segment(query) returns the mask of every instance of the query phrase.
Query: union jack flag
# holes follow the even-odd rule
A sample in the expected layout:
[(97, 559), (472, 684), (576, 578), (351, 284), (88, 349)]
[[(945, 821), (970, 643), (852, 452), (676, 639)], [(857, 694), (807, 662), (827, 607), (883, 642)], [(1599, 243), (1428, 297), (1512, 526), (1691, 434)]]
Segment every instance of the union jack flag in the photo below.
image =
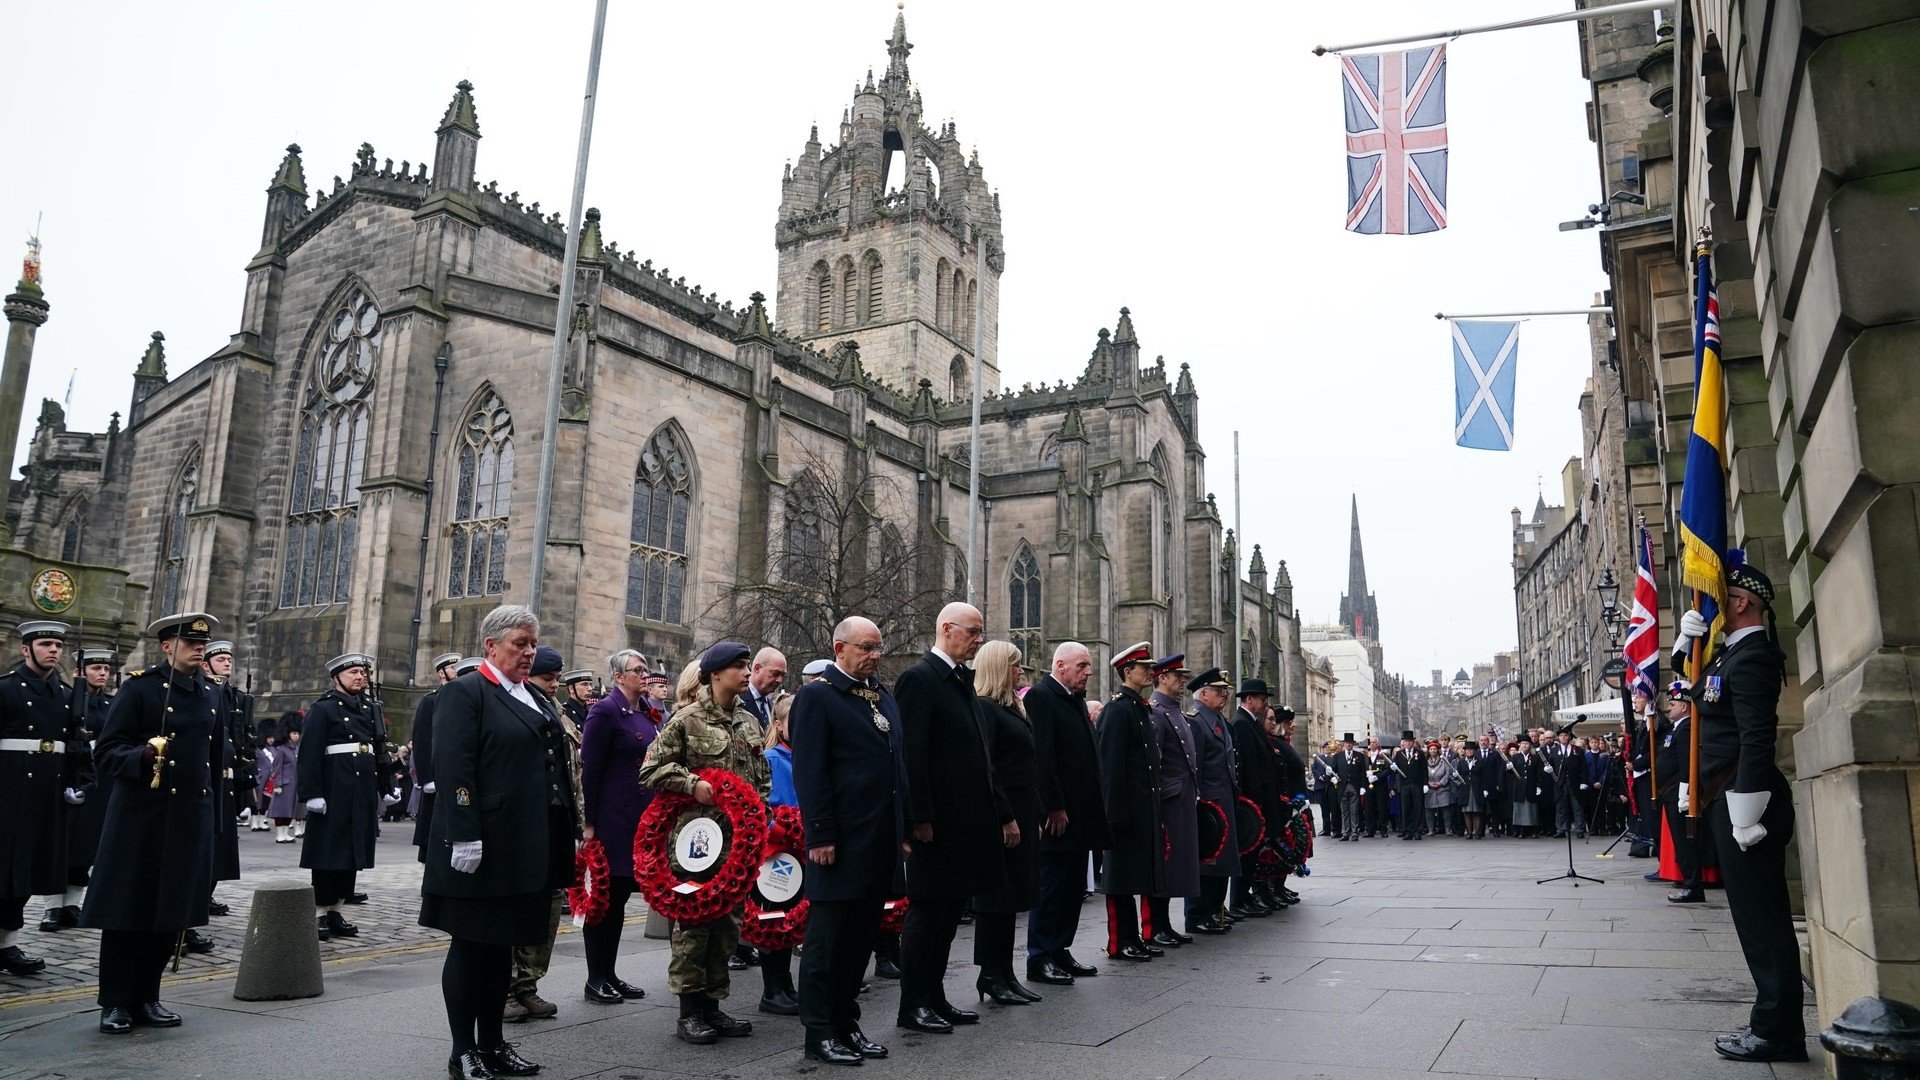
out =
[(1639, 530), (1640, 541), (1632, 610), (1622, 656), (1627, 664), (1629, 687), (1652, 701), (1656, 696), (1659, 678), (1659, 658), (1658, 593), (1652, 567), (1651, 537), (1643, 525)]
[(1420, 234), (1446, 227), (1447, 139), (1445, 97), (1446, 61), (1444, 44), (1400, 52), (1342, 56), (1349, 205), (1345, 228), (1363, 234)]

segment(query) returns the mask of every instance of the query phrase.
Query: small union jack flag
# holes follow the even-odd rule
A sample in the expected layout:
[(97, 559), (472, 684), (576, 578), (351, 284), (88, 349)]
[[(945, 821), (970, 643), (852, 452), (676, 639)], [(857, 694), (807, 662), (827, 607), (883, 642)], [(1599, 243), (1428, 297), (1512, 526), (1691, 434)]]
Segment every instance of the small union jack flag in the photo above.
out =
[(1436, 231), (1446, 226), (1447, 142), (1445, 95), (1446, 67), (1445, 44), (1400, 52), (1343, 56), (1342, 69), (1347, 151), (1348, 209), (1345, 228), (1363, 234), (1416, 234)]

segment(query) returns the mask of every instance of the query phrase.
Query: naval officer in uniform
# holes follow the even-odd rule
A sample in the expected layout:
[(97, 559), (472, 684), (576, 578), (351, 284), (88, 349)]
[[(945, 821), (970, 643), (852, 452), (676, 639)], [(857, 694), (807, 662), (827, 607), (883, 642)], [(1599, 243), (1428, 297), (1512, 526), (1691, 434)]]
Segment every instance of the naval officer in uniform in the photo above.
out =
[(381, 802), (388, 797), (381, 789), (380, 764), (387, 756), (383, 722), (366, 693), (374, 660), (364, 653), (348, 653), (333, 658), (326, 666), (333, 685), (306, 711), (298, 754), (298, 788), (307, 810), (307, 827), (299, 865), (312, 871), (319, 939), (357, 936), (358, 928), (341, 917), (340, 906), (353, 894), (357, 871), (373, 868)]

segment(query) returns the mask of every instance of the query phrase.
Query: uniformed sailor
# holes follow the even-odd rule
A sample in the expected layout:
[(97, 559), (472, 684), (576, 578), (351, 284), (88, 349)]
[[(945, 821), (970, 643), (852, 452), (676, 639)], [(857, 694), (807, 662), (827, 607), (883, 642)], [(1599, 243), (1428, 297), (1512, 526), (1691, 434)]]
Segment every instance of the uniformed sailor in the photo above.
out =
[(60, 677), (59, 667), (69, 629), (65, 623), (43, 620), (20, 624), (21, 661), (0, 679), (0, 823), (0, 953), (0, 970), (15, 976), (35, 975), (45, 967), (44, 959), (24, 954), (18, 944), (26, 904), (33, 895), (62, 894), (67, 884), (67, 820), (69, 807), (85, 800), (76, 787), (80, 777), (80, 727), (71, 711), (71, 690)]
[(77, 747), (69, 747), (70, 754), (78, 750), (75, 789), (82, 802), (70, 806), (67, 816), (67, 888), (56, 898), (51, 899), (39, 927), (42, 932), (56, 932), (76, 927), (104, 821), (106, 797), (100, 786), (91, 759), (93, 746), (103, 728), (114, 694), (112, 685), (117, 656), (111, 649), (82, 649), (79, 654), (80, 686), (84, 701), (74, 708), (80, 714), (83, 736)]
[[(216, 807), (216, 836), (213, 883), (240, 879), (238, 824), (248, 824), (252, 816), (252, 791), (256, 783), (253, 729), (253, 698), (233, 683), (234, 645), (230, 640), (211, 641), (206, 650), (205, 670), (208, 678), (218, 686), (222, 704), (221, 801)], [(210, 899), (210, 915), (223, 916), (229, 913), (229, 906)], [(190, 939), (189, 947), (201, 952), (211, 948), (210, 940), (200, 949)]]
[(431, 827), (436, 790), (433, 745), (433, 722), (436, 704), (441, 692), (439, 688), (463, 673), (457, 669), (464, 663), (459, 653), (445, 653), (434, 658), (432, 664), (437, 687), (425, 694), (416, 708), (411, 735), (413, 746), (412, 760), (415, 780), (419, 793), (419, 806), (412, 843), (419, 849), (418, 861), (426, 863), (426, 847)]
[(374, 660), (364, 653), (345, 653), (327, 662), (332, 685), (306, 712), (298, 754), (298, 787), (307, 809), (307, 826), (299, 865), (312, 871), (319, 938), (356, 936), (359, 930), (341, 916), (339, 908), (353, 893), (357, 871), (374, 867), (378, 820), (383, 800), (394, 798), (382, 788), (379, 763), (386, 758), (384, 724), (366, 692)]

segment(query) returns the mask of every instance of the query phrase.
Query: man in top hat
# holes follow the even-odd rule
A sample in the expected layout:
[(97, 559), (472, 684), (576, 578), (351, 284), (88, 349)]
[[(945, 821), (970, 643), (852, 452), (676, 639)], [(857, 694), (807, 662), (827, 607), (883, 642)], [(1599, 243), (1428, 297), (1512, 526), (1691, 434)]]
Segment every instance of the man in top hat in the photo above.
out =
[(1414, 731), (1402, 731), (1400, 748), (1392, 754), (1392, 769), (1398, 781), (1399, 821), (1399, 835), (1402, 840), (1422, 840), (1425, 830), (1425, 801), (1428, 772), (1427, 757), (1420, 749)]
[(1152, 692), (1154, 663), (1149, 642), (1140, 642), (1116, 654), (1111, 661), (1123, 684), (1101, 712), (1096, 733), (1103, 802), (1112, 841), (1102, 861), (1101, 891), (1106, 894), (1109, 931), (1107, 952), (1110, 958), (1145, 963), (1165, 951), (1143, 941), (1134, 897), (1164, 894), (1166, 867), (1161, 854), (1160, 743), (1145, 693)]
[[(236, 813), (243, 824), (251, 821), (252, 791), (256, 782), (255, 751), (253, 735), (253, 698), (233, 683), (234, 649), (232, 641), (219, 640), (208, 643), (204, 663), (205, 674), (218, 687), (222, 704), (221, 787), (222, 800), (216, 805), (216, 838), (213, 883), (241, 878)], [(210, 915), (223, 916), (229, 913), (228, 906), (210, 899)], [(211, 948), (211, 940), (202, 947), (190, 940), (189, 947), (202, 952)]]
[[(1717, 854), (1729, 910), (1757, 992), (1747, 1031), (1718, 1037), (1714, 1047), (1721, 1056), (1742, 1061), (1806, 1061), (1802, 982), (1786, 877), (1785, 852), (1794, 831), (1794, 805), (1788, 784), (1777, 764), (1778, 700), (1785, 679), (1785, 657), (1773, 638), (1773, 584), (1758, 568), (1738, 562), (1726, 571), (1727, 599), (1722, 611), (1725, 640), (1696, 678), (1692, 693), (1698, 705), (1701, 792), (1681, 788), (1680, 805), (1688, 808), (1696, 798)], [(1688, 611), (1681, 620), (1675, 659), (1709, 631), (1698, 611)]]
[(80, 688), (84, 701), (75, 708), (81, 715), (82, 736), (79, 749), (85, 756), (76, 755), (75, 793), (82, 801), (70, 805), (67, 815), (67, 886), (63, 893), (51, 899), (39, 928), (43, 932), (54, 932), (77, 927), (81, 906), (100, 838), (105, 811), (106, 796), (91, 762), (92, 747), (102, 730), (114, 695), (111, 684), (116, 658), (111, 649), (82, 649), (79, 654)]
[(203, 672), (204, 651), (217, 620), (197, 612), (164, 617), (147, 628), (157, 638), (163, 658), (155, 666), (129, 674), (114, 701), (94, 752), (94, 763), (106, 811), (93, 877), (79, 920), (81, 927), (100, 930), (99, 979), (100, 1031), (124, 1035), (135, 1026), (172, 1027), (183, 1021), (157, 1002), (163, 968), (179, 947), (184, 931), (207, 923), (219, 778), (219, 747), (223, 737), (220, 693)]
[(1185, 714), (1193, 744), (1198, 798), (1212, 804), (1223, 821), (1223, 835), (1217, 856), (1202, 847), (1198, 866), (1199, 890), (1186, 900), (1185, 925), (1188, 934), (1224, 934), (1232, 925), (1225, 912), (1229, 879), (1240, 873), (1232, 735), (1224, 714), (1232, 687), (1222, 671), (1215, 666), (1197, 674), (1186, 682), (1196, 706)]
[(1341, 746), (1333, 758), (1334, 779), (1340, 807), (1341, 841), (1359, 841), (1362, 826), (1361, 796), (1366, 784), (1369, 765), (1365, 756), (1356, 749), (1356, 741), (1353, 733), (1343, 733)]
[[(419, 792), (419, 809), (414, 829), (413, 842), (418, 850), (418, 861), (424, 863), (432, 821), (435, 793), (433, 717), (440, 692), (439, 688), (457, 677), (464, 662), (459, 653), (444, 653), (431, 660), (437, 687), (425, 694), (416, 708), (411, 734), (413, 745), (412, 769)], [(478, 667), (478, 658), (474, 659), (474, 667)]]
[(1184, 654), (1176, 654), (1156, 660), (1151, 669), (1154, 686), (1149, 704), (1159, 755), (1158, 789), (1164, 836), (1160, 849), (1164, 869), (1159, 889), (1141, 899), (1142, 934), (1147, 943), (1165, 949), (1191, 943), (1194, 939), (1173, 929), (1169, 916), (1171, 897), (1196, 897), (1200, 890), (1197, 805), (1199, 799), (1197, 764), (1192, 730), (1182, 710), (1182, 694), (1191, 672), (1184, 666)]
[(59, 678), (59, 667), (69, 627), (55, 621), (33, 621), (20, 624), (21, 661), (0, 679), (0, 820), (6, 823), (0, 830), (0, 970), (15, 976), (33, 975), (44, 969), (44, 959), (24, 954), (17, 944), (26, 905), (33, 895), (62, 894), (67, 884), (67, 815), (69, 806), (81, 803), (79, 763), (74, 756), (85, 748), (76, 744), (80, 733), (71, 709), (71, 689)]
[[(1269, 838), (1287, 820), (1280, 791), (1279, 769), (1268, 740), (1264, 719), (1272, 696), (1271, 689), (1262, 678), (1250, 678), (1242, 681), (1237, 693), (1239, 702), (1231, 721), (1236, 766), (1240, 794), (1253, 802), (1259, 810)], [(1252, 855), (1242, 859), (1241, 872), (1233, 881), (1228, 912), (1233, 917), (1266, 917), (1282, 906), (1264, 884), (1254, 879)]]
[(565, 671), (559, 678), (564, 691), (564, 699), (561, 703), (561, 711), (573, 725), (576, 732), (584, 728), (586, 717), (593, 703), (594, 672), (590, 668)]
[(371, 655), (346, 652), (326, 664), (332, 685), (306, 712), (298, 754), (298, 788), (307, 808), (307, 827), (299, 865), (312, 871), (319, 939), (356, 936), (359, 931), (340, 914), (340, 907), (353, 893), (357, 871), (374, 867), (379, 813), (384, 802), (394, 798), (382, 789), (381, 764), (387, 757), (384, 722), (366, 693), (373, 664)]

